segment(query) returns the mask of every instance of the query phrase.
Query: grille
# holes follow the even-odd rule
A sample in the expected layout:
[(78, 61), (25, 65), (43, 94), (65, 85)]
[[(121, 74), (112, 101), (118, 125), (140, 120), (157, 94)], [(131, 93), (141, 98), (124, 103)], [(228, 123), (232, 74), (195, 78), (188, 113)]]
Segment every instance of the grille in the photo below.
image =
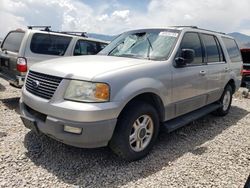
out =
[(28, 74), (25, 87), (26, 87), (26, 90), (33, 94), (42, 98), (49, 99), (51, 99), (58, 86), (62, 80), (62, 78), (54, 76), (44, 74), (35, 72), (33, 71), (29, 71), (29, 74)]

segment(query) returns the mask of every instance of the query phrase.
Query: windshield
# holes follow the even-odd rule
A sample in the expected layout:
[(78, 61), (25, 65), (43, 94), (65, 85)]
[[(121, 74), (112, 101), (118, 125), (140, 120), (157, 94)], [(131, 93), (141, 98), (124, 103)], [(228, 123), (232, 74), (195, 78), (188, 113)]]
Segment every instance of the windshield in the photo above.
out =
[(124, 33), (119, 36), (114, 40), (103, 50), (98, 54), (105, 55), (123, 57), (128, 57), (145, 59), (156, 60), (164, 60), (168, 58), (176, 42), (178, 35), (178, 31), (174, 30), (143, 30), (145, 31), (140, 31), (128, 32)]

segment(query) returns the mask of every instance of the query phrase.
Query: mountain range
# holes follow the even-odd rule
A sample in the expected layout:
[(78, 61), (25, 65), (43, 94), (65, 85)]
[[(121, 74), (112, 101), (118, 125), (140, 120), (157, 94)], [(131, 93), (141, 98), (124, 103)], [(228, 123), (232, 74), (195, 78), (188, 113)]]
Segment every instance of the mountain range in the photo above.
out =
[(250, 36), (248, 35), (243, 34), (238, 32), (235, 32), (227, 34), (233, 37), (234, 37), (238, 44), (240, 48), (250, 48)]

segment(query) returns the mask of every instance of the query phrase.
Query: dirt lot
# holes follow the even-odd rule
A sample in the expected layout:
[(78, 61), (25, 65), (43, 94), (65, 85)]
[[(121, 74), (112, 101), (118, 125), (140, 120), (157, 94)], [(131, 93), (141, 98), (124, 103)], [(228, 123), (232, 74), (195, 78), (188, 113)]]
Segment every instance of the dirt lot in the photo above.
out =
[(114, 156), (108, 148), (90, 149), (80, 149), (64, 145), (45, 136), (38, 136), (24, 127), (19, 117), (18, 102), (20, 95), (20, 90), (10, 87), (7, 82), (0, 78), (0, 187), (243, 187), (250, 171), (250, 99), (242, 99), (239, 94), (233, 100), (232, 108), (230, 114), (222, 118), (209, 115), (193, 123), (170, 134), (166, 134), (163, 129), (156, 144), (151, 154), (142, 160), (136, 162), (130, 163), (125, 162)]

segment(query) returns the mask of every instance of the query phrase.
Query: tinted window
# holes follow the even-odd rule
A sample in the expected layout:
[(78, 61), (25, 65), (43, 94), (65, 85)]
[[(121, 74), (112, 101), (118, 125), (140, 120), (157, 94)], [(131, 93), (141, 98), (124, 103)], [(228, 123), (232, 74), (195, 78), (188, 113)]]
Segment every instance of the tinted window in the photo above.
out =
[(195, 52), (195, 56), (194, 61), (190, 64), (201, 64), (203, 62), (202, 57), (203, 57), (202, 55), (202, 51), (201, 42), (198, 34), (196, 33), (186, 33), (183, 38), (181, 44), (181, 50), (184, 49), (193, 49)]
[(6, 50), (14, 52), (19, 52), (19, 51), (23, 37), (24, 37), (24, 32), (12, 32), (8, 34), (4, 41), (3, 46), (2, 44), (2, 49), (6, 49)]
[(72, 38), (70, 37), (64, 36), (60, 36), (48, 34), (37, 33), (33, 35), (31, 42), (30, 48), (33, 53), (43, 54), (50, 55), (54, 55), (63, 56)]
[(94, 55), (96, 54), (106, 46), (105, 44), (97, 42), (92, 41), (78, 40), (75, 47), (74, 51), (74, 55)]
[(241, 56), (240, 51), (235, 41), (235, 40), (228, 38), (222, 37), (224, 38), (222, 38), (225, 45), (230, 58), (232, 62), (237, 62), (241, 61)]
[(211, 35), (202, 34), (202, 38), (205, 46), (207, 56), (207, 60), (208, 64), (210, 62), (219, 62), (220, 60), (220, 54), (219, 49), (216, 42), (215, 37)]

